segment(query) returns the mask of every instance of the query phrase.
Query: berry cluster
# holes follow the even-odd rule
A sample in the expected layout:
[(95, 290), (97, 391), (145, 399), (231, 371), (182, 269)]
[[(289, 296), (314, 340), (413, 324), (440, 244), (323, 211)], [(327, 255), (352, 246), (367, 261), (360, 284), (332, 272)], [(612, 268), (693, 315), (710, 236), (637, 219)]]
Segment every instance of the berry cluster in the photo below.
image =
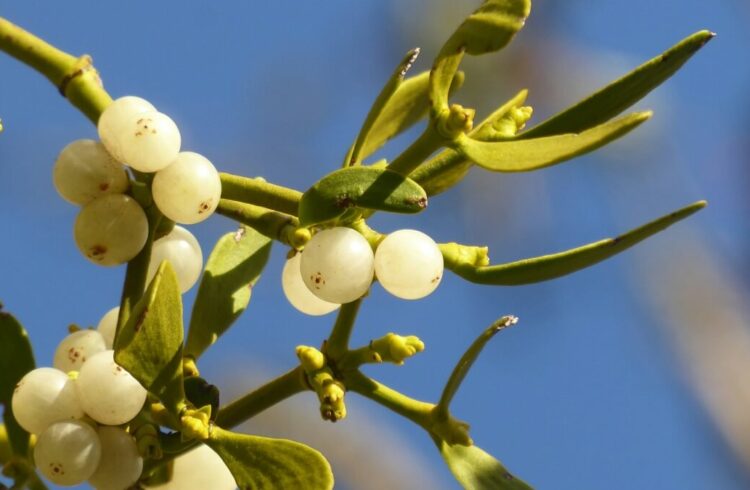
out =
[(118, 312), (116, 308), (108, 312), (102, 319), (97, 330), (80, 330), (72, 333), (60, 342), (55, 352), (53, 366), (34, 369), (25, 375), (16, 385), (12, 399), (13, 413), (20, 426), (37, 437), (34, 453), (35, 465), (51, 482), (61, 485), (75, 485), (86, 481), (99, 490), (121, 490), (134, 484), (140, 476), (143, 465), (135, 440), (125, 426), (141, 411), (148, 393), (134, 377), (114, 361), (114, 352), (111, 347)]
[[(128, 96), (116, 100), (103, 112), (98, 122), (98, 131), (101, 142), (90, 140), (78, 140), (65, 147), (57, 159), (53, 174), (55, 187), (63, 198), (82, 207), (74, 227), (75, 240), (82, 253), (92, 262), (106, 266), (124, 263), (135, 257), (143, 247), (148, 237), (148, 220), (144, 211), (135, 199), (126, 194), (130, 183), (124, 163), (135, 173), (154, 173), (151, 185), (153, 201), (164, 216), (177, 223), (192, 224), (205, 220), (213, 213), (219, 203), (221, 188), (218, 172), (208, 159), (194, 152), (180, 152), (181, 136), (175, 123), (166, 115), (157, 111), (152, 104), (138, 97)], [(189, 289), (191, 280), (203, 262), (197, 242), (187, 230), (180, 229), (168, 241), (172, 245), (162, 244), (163, 249), (184, 248), (198, 250), (198, 260), (189, 260), (180, 283), (184, 290)]]
[(404, 299), (420, 299), (432, 293), (440, 283), (444, 269), (443, 257), (436, 243), (427, 235), (419, 231), (406, 229), (397, 231), (385, 237), (377, 246), (374, 253), (369, 242), (357, 231), (344, 227), (336, 227), (319, 231), (306, 245), (303, 253), (297, 253), (287, 260), (282, 275), (282, 284), (286, 297), (293, 306), (302, 312), (311, 315), (324, 315), (338, 308), (340, 304), (352, 302), (366, 294), (375, 276), (387, 292)]

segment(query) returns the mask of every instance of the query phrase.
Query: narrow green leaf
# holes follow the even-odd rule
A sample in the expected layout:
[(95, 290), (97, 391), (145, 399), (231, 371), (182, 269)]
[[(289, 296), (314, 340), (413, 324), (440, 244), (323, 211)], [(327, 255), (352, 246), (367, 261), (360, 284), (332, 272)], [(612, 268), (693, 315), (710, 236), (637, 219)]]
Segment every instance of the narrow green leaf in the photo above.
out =
[(361, 151), (375, 123), (379, 119), (387, 105), (401, 85), (406, 74), (416, 60), (420, 52), (420, 48), (414, 48), (407, 53), (389, 78), (374, 102), (369, 112), (366, 117), (362, 127), (344, 162), (344, 167), (359, 164), (362, 158)]
[(439, 439), (433, 438), (444, 460), (458, 482), (467, 490), (532, 490), (530, 486), (510, 473), (501, 462), (480, 448), (474, 445), (466, 446), (458, 444), (450, 445)]
[[(392, 138), (404, 131), (426, 116), (429, 106), (428, 90), (429, 86), (429, 71), (426, 71), (403, 81), (381, 112), (369, 132), (360, 152), (361, 159), (365, 159), (376, 151)], [(463, 85), (465, 74), (461, 71), (457, 71), (449, 86), (449, 97)]]
[(182, 350), (183, 334), (182, 305), (180, 291), (175, 273), (170, 263), (165, 260), (160, 266), (142, 298), (136, 305), (128, 321), (118, 332), (114, 343), (115, 361), (133, 375), (150, 392), (158, 397), (169, 411), (177, 415), (185, 400), (182, 375)]
[(531, 258), (501, 265), (476, 267), (470, 264), (446, 263), (446, 267), (465, 279), (475, 283), (497, 285), (520, 285), (548, 280), (563, 276), (593, 265), (617, 254), (629, 248), (705, 207), (706, 201), (699, 201), (660, 218), (615, 238), (609, 238), (576, 248), (554, 254)]
[(479, 55), (499, 50), (509, 43), (517, 32), (523, 27), (530, 12), (531, 4), (530, 0), (486, 0), (482, 5), (464, 21), (445, 43), (435, 61), (430, 80), (430, 95), (434, 115), (438, 114), (447, 107), (448, 90), (464, 54)]
[(503, 172), (519, 172), (535, 170), (562, 162), (592, 151), (626, 134), (651, 117), (651, 111), (634, 113), (600, 125), (577, 134), (568, 134), (524, 140), (497, 142), (482, 142), (463, 135), (454, 142), (455, 149), (479, 166), (492, 171)]
[(615, 117), (644, 97), (652, 90), (672, 76), (686, 61), (716, 35), (704, 29), (693, 34), (658, 56), (646, 62), (628, 74), (613, 82), (566, 110), (530, 129), (518, 135), (518, 139), (527, 139), (566, 133), (578, 133)]
[(299, 219), (302, 226), (311, 226), (333, 220), (345, 213), (347, 209), (354, 207), (403, 213), (416, 213), (422, 211), (427, 205), (427, 196), (423, 189), (412, 180), (389, 170), (361, 166), (340, 169), (324, 177), (303, 194), (299, 209)]
[(475, 361), (487, 343), (501, 330), (517, 323), (517, 317), (511, 316), (504, 316), (496, 321), (481, 334), (469, 347), (456, 365), (443, 391), (439, 402), (436, 407), (436, 411), (447, 416), (450, 404), (455, 394)]
[(218, 241), (208, 259), (193, 307), (185, 349), (185, 354), (196, 359), (224, 333), (247, 307), (251, 297), (252, 287), (258, 280), (268, 260), (272, 244), (272, 240), (251, 228), (243, 226), (238, 231), (225, 234)]
[(285, 488), (292, 489), (319, 490), (328, 490), (333, 488), (334, 480), (330, 465), (320, 452), (296, 441), (233, 433), (214, 426), (210, 437), (206, 442), (223, 460), (233, 475), (239, 488), (243, 490), (268, 490)]
[(3, 420), (9, 443), (14, 454), (26, 456), (29, 448), (29, 434), (19, 426), (12, 414), (11, 400), (16, 385), (21, 378), (35, 367), (33, 352), (27, 333), (20, 323), (9, 313), (0, 310), (0, 404), (4, 405)]
[[(454, 186), (466, 176), (473, 164), (461, 154), (452, 149), (447, 148), (419, 167), (409, 176), (424, 188), (428, 196), (436, 195)], [(472, 138), (486, 142), (488, 137), (494, 137), (497, 133), (496, 124), (506, 116), (510, 111), (519, 107), (524, 103), (528, 94), (528, 90), (522, 90), (496, 110), (469, 133)], [(506, 137), (511, 137), (514, 135), (509, 133)]]

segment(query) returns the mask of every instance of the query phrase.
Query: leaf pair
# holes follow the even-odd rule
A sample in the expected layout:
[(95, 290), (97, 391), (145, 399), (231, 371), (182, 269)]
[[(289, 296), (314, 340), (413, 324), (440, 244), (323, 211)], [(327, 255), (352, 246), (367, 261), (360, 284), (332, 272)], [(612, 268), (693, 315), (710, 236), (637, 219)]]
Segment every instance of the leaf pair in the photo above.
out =
[(475, 131), (455, 143), (452, 150), (445, 150), (421, 167), (412, 177), (431, 195), (441, 192), (461, 180), (469, 168), (468, 162), (473, 162), (491, 171), (508, 172), (530, 171), (565, 161), (596, 149), (613, 140), (625, 135), (650, 117), (650, 112), (635, 113), (615, 120), (609, 120), (640, 100), (672, 75), (703, 46), (714, 37), (713, 33), (703, 30), (691, 35), (660, 55), (644, 63), (628, 74), (613, 82), (566, 110), (530, 129), (500, 142), (489, 143), (493, 140), (490, 132), (481, 132), (480, 128), (493, 124), (511, 107), (521, 105), (526, 94), (522, 92), (481, 124)]

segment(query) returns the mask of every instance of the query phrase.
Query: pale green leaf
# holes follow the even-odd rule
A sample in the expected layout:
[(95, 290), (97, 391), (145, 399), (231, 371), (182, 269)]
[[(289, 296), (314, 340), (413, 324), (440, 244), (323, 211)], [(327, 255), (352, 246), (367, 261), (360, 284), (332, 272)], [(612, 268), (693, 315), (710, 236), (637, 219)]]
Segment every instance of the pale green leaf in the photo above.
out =
[(328, 490), (333, 488), (334, 480), (329, 463), (320, 452), (305, 445), (294, 441), (235, 433), (214, 427), (206, 444), (220, 456), (232, 473), (239, 488), (245, 490), (301, 489), (310, 490)]
[(458, 444), (450, 445), (444, 441), (438, 439), (434, 440), (444, 460), (458, 482), (467, 490), (532, 490), (530, 486), (510, 473), (501, 462), (480, 448), (474, 445), (466, 446)]
[(524, 140), (500, 142), (482, 142), (463, 135), (454, 142), (455, 149), (471, 161), (488, 170), (500, 172), (519, 172), (535, 170), (559, 163), (592, 151), (626, 134), (651, 117), (651, 111), (631, 114), (600, 125), (577, 134), (567, 134)]
[(494, 266), (476, 266), (471, 264), (446, 261), (446, 267), (465, 279), (475, 283), (497, 285), (516, 285), (532, 283), (548, 280), (563, 276), (593, 265), (617, 254), (629, 248), (705, 207), (706, 201), (699, 201), (615, 238), (609, 238), (580, 247), (557, 253)]
[(516, 323), (518, 318), (511, 316), (504, 316), (496, 321), (481, 334), (471, 345), (466, 351), (454, 368), (448, 381), (445, 386), (436, 409), (439, 413), (448, 414), (450, 404), (455, 394), (475, 361), (487, 343), (501, 330)]
[(226, 234), (219, 239), (208, 259), (193, 307), (185, 350), (185, 354), (196, 359), (224, 333), (247, 307), (251, 297), (252, 286), (257, 282), (270, 254), (272, 240), (251, 228), (243, 226), (238, 231)]
[(359, 166), (341, 169), (326, 176), (304, 193), (300, 202), (299, 217), (301, 226), (311, 226), (333, 220), (341, 216), (349, 209), (353, 207), (402, 213), (416, 213), (421, 211), (427, 206), (427, 197), (423, 189), (412, 180), (397, 173), (386, 169)]
[(644, 97), (651, 91), (670, 77), (695, 53), (714, 37), (714, 33), (704, 30), (691, 35), (660, 55), (646, 62), (628, 74), (610, 84), (563, 112), (518, 135), (518, 139), (527, 139), (566, 133), (578, 133), (606, 121), (622, 112)]
[[(360, 158), (364, 159), (376, 151), (392, 138), (404, 131), (426, 116), (429, 106), (428, 90), (429, 86), (429, 71), (426, 71), (403, 81), (381, 112), (370, 129), (360, 152)], [(449, 88), (449, 97), (462, 86), (464, 79), (464, 73), (457, 70)]]
[(3, 415), (3, 420), (9, 443), (14, 454), (26, 456), (29, 446), (29, 434), (19, 426), (12, 414), (11, 399), (16, 385), (25, 374), (34, 369), (35, 365), (32, 348), (27, 333), (20, 323), (9, 313), (0, 310), (0, 404), (4, 406)]
[[(436, 195), (454, 186), (464, 178), (474, 164), (460, 153), (452, 149), (446, 148), (412, 172), (409, 177), (423, 187), (428, 196)], [(469, 133), (472, 138), (482, 141), (487, 141), (486, 138), (495, 136), (497, 132), (496, 124), (505, 117), (512, 110), (519, 107), (525, 102), (528, 91), (522, 90), (496, 110)], [(508, 138), (514, 135), (509, 133)]]
[(530, 0), (487, 0), (463, 22), (445, 43), (435, 60), (430, 79), (430, 96), (434, 115), (438, 114), (446, 108), (450, 86), (464, 53), (479, 55), (499, 50), (509, 43), (517, 32), (523, 27), (530, 12), (531, 4)]
[(169, 261), (163, 261), (140, 301), (135, 306), (127, 322), (119, 329), (114, 343), (115, 361), (129, 372), (150, 392), (158, 397), (175, 416), (184, 402), (182, 359), (183, 326), (181, 294), (175, 273)]

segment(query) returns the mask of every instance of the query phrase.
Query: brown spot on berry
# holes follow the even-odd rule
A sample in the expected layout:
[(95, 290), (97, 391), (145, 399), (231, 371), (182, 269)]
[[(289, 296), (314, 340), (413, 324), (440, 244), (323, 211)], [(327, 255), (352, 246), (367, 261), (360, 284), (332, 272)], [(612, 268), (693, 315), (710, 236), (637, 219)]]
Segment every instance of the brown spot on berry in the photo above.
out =
[(209, 200), (201, 202), (199, 205), (198, 215), (208, 211), (211, 207), (212, 201), (212, 199), (209, 199)]
[(109, 183), (100, 183), (98, 187), (100, 188), (98, 189), (104, 192), (109, 188)]
[(83, 358), (81, 352), (75, 347), (71, 347), (68, 351), (68, 358), (70, 362), (75, 364), (76, 363), (80, 360), (85, 362), (85, 358)]
[(52, 473), (56, 475), (64, 475), (65, 473), (63, 466), (61, 463), (54, 463), (54, 462), (49, 464)]
[(107, 247), (103, 245), (94, 245), (90, 247), (88, 256), (94, 260), (101, 261), (104, 257), (107, 251)]
[(431, 283), (434, 284), (440, 281), (441, 277), (442, 276), (438, 275), (431, 279)]
[(322, 274), (318, 272), (311, 276), (311, 279), (314, 284), (316, 289), (319, 289), (326, 284)]

